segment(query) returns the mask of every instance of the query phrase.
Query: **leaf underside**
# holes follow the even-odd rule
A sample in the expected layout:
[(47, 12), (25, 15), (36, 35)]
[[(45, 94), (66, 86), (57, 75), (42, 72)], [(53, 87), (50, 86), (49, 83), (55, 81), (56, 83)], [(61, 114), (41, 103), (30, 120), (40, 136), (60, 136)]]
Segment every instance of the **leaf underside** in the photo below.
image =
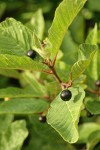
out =
[(71, 23), (74, 19), (80, 10), (84, 5), (86, 1), (87, 0), (74, 0), (76, 1), (70, 0), (63, 0), (60, 4), (56, 10), (53, 22), (50, 28), (48, 34), (49, 32), (49, 36), (48, 36), (50, 41), (52, 44), (52, 51), (51, 53), (54, 58), (55, 55), (58, 51), (60, 47), (65, 34), (67, 30)]
[(79, 118), (82, 102), (85, 95), (83, 89), (79, 88), (81, 87), (77, 87), (75, 88), (70, 88), (71, 91), (73, 96), (72, 96), (71, 100), (66, 102), (61, 100), (60, 95), (57, 96), (55, 100), (51, 103), (51, 106), (48, 112), (47, 116), (47, 120), (48, 124), (49, 124), (61, 135), (64, 140), (70, 143), (75, 143), (78, 139), (78, 135), (77, 126)]

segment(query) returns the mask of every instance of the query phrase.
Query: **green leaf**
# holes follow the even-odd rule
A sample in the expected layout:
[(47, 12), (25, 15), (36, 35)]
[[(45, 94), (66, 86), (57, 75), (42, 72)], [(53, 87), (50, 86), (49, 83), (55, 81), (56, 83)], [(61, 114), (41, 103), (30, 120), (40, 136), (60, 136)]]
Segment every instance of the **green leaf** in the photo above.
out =
[(88, 44), (84, 44), (86, 43), (82, 44), (79, 46), (78, 59), (79, 60), (86, 60), (90, 59), (91, 60), (92, 59), (94, 55), (97, 50), (97, 46), (96, 45)]
[(26, 122), (23, 120), (19, 121), (17, 121), (13, 122), (6, 132), (5, 134), (0, 134), (0, 150), (9, 150), (7, 149), (12, 150), (20, 150), (24, 141), (26, 138), (28, 134), (28, 132), (26, 128)]
[[(98, 58), (99, 60), (98, 55), (99, 57), (98, 50), (95, 54), (91, 63), (87, 70), (87, 72), (86, 72), (88, 76), (90, 76), (93, 80), (97, 80), (98, 78)], [(97, 29), (97, 25), (94, 26), (94, 27), (89, 33), (86, 39), (85, 43), (92, 44), (96, 44), (97, 45), (98, 36)]]
[(13, 98), (26, 98), (39, 97), (37, 98), (41, 97), (39, 98), (43, 97), (43, 93), (41, 93), (39, 89), (39, 91), (36, 91), (35, 87), (34, 89), (30, 88), (23, 89), (15, 87), (7, 87), (9, 88), (0, 89), (0, 98), (6, 98), (4, 97)]
[(26, 27), (18, 21), (14, 20), (16, 19), (11, 18), (7, 18), (6, 20), (1, 23), (0, 24), (0, 53), (3, 54), (8, 54), (13, 55), (22, 56), (26, 55), (27, 51), (31, 49), (34, 43), (33, 42), (33, 32)]
[(5, 115), (0, 115), (0, 134), (4, 133), (2, 134), (4, 134), (10, 125), (14, 118), (14, 116), (10, 114), (8, 115), (7, 115), (3, 114)]
[(0, 54), (0, 69), (11, 69), (26, 70), (31, 70), (38, 71), (42, 71), (46, 69), (46, 67), (43, 63), (39, 62), (37, 62), (33, 60), (28, 57), (24, 56), (21, 57), (13, 55), (4, 54)]
[[(37, 42), (39, 43), (40, 42), (37, 36), (30, 30), (20, 22), (15, 20), (16, 19), (10, 18), (7, 19), (0, 24), (0, 34), (1, 32), (0, 37), (0, 54), (7, 54), (21, 56), (26, 56), (28, 50), (32, 49), (36, 50), (37, 54), (38, 53), (44, 58), (48, 55), (47, 48), (44, 52), (42, 49), (41, 44), (41, 42), (39, 46), (37, 43)], [(45, 54), (46, 52), (47, 54)]]
[(42, 150), (60, 150), (64, 149), (69, 150), (65, 148), (67, 147), (67, 145), (57, 144), (59, 143), (55, 144), (55, 147), (52, 143), (51, 145), (49, 144), (43, 146)]
[(44, 20), (43, 16), (42, 11), (41, 9), (38, 9), (33, 15), (30, 21), (25, 24), (28, 28), (29, 27), (33, 32), (34, 30), (34, 33), (38, 36), (36, 37), (40, 37), (38, 38), (42, 40), (44, 31), (45, 24), (44, 26)]
[(48, 144), (43, 146), (42, 150), (77, 150), (73, 147), (75, 146), (73, 146), (69, 144), (70, 145), (66, 144), (67, 145), (60, 143), (56, 143), (54, 147), (54, 144)]
[(72, 35), (71, 37), (71, 32), (70, 31), (66, 31), (68, 32), (66, 33), (61, 46), (61, 50), (62, 50), (64, 54), (63, 57), (63, 61), (66, 62), (66, 63), (71, 65), (77, 61), (78, 46), (73, 40)]
[(71, 34), (73, 38), (73, 40), (77, 43), (83, 43), (85, 38), (85, 24), (86, 26), (85, 22), (86, 23), (83, 15), (84, 7), (83, 9), (76, 17), (72, 23), (70, 27)]
[(99, 6), (100, 1), (98, 0), (94, 1), (92, 0), (88, 0), (87, 6), (90, 11), (96, 12), (100, 11), (100, 4)]
[(22, 75), (22, 79), (25, 80), (26, 83), (30, 85), (29, 86), (32, 88), (31, 92), (33, 90), (34, 93), (33, 94), (35, 93), (39, 96), (44, 97), (42, 96), (46, 96), (47, 90), (45, 86), (39, 82), (39, 79), (37, 78), (36, 77), (34, 74), (28, 71), (25, 71)]
[(70, 88), (71, 92), (72, 92), (72, 96), (71, 100), (66, 102), (61, 100), (60, 95), (57, 96), (55, 100), (51, 103), (51, 106), (48, 112), (47, 116), (47, 120), (48, 124), (49, 124), (61, 135), (64, 140), (70, 143), (75, 143), (78, 139), (79, 138), (77, 128), (80, 112), (82, 104), (83, 99), (85, 95), (85, 94), (82, 88), (78, 87), (74, 88)]
[[(60, 92), (61, 91), (61, 87), (60, 87), (58, 82), (57, 81), (54, 81), (50, 82), (46, 82), (45, 85), (48, 92), (51, 98), (53, 95), (57, 95), (59, 91)], [(51, 91), (51, 89), (52, 89), (52, 90)]]
[[(31, 125), (29, 126), (30, 136), (31, 134), (28, 144), (23, 146), (23, 150), (30, 150), (32, 149), (37, 150), (41, 149), (42, 150), (49, 150), (50, 147), (50, 150), (71, 150), (71, 147), (74, 150), (76, 150), (73, 147), (73, 145), (71, 145), (65, 142), (55, 130), (54, 132), (54, 129), (46, 123), (40, 123), (38, 119), (39, 118), (39, 114), (34, 114), (36, 115), (29, 115), (28, 118), (29, 122), (27, 122)], [(31, 128), (31, 132), (30, 130)]]
[(87, 101), (86, 106), (86, 107), (89, 111), (90, 113), (95, 115), (100, 114), (100, 102), (95, 100), (96, 101)]
[(60, 136), (52, 127), (47, 124), (47, 121), (45, 124), (41, 124), (38, 119), (39, 117), (39, 115), (34, 114), (33, 116), (33, 114), (29, 116), (29, 121), (32, 125), (33, 129), (36, 133), (38, 136), (39, 137), (43, 139), (45, 141), (49, 143), (56, 144), (58, 140), (60, 144), (63, 143), (61, 144), (66, 144), (66, 143)]
[[(64, 61), (59, 61), (59, 62), (55, 64), (55, 67), (58, 75), (63, 82), (66, 82), (66, 79), (68, 82), (68, 77), (70, 72), (71, 66), (66, 64)], [(66, 72), (66, 70), (67, 70), (67, 71)]]
[(79, 60), (73, 65), (71, 69), (72, 75), (72, 79), (74, 80), (78, 78), (78, 77), (82, 75), (82, 74), (86, 69), (89, 65), (92, 60), (95, 53), (97, 49), (96, 45), (85, 44), (81, 44), (83, 45), (80, 45), (79, 58)]
[(90, 44), (97, 44), (97, 39), (98, 41), (97, 37), (98, 39), (97, 34), (98, 36), (97, 31), (97, 24), (95, 24), (94, 28), (91, 30), (90, 31), (88, 34), (87, 39), (86, 37), (85, 43)]
[(80, 10), (84, 5), (86, 1), (87, 0), (74, 0), (76, 1), (70, 0), (63, 0), (60, 4), (56, 10), (54, 19), (52, 24), (49, 30), (49, 39), (52, 45), (52, 53), (51, 51), (52, 56), (56, 56), (55, 55), (58, 51), (61, 45), (63, 39), (66, 32), (66, 31), (70, 25), (71, 23), (74, 19)]
[(42, 112), (50, 106), (48, 106), (49, 104), (47, 102), (41, 99), (27, 98), (14, 98), (16, 99), (12, 99), (1, 103), (0, 106), (0, 114), (30, 114)]
[[(30, 122), (32, 127), (31, 128), (31, 133), (34, 137), (33, 137), (34, 139), (32, 140), (32, 144), (30, 148), (27, 147), (27, 150), (31, 149), (33, 147), (35, 150), (34, 145), (38, 145), (36, 144), (35, 143), (37, 137), (39, 139), (37, 139), (38, 141), (37, 142), (38, 144), (40, 139), (43, 144), (40, 146), (42, 149), (43, 150), (49, 150), (50, 147), (50, 150), (69, 150), (73, 149), (74, 150), (73, 146), (68, 143), (66, 143), (54, 129), (46, 123), (44, 125), (43, 123), (41, 124), (38, 120), (39, 115), (30, 115), (29, 118), (29, 122)], [(33, 130), (33, 135), (32, 133)], [(37, 149), (39, 149), (38, 147)], [(35, 133), (35, 136), (34, 135)]]
[(95, 131), (100, 130), (100, 125), (96, 123), (92, 122), (88, 123), (85, 123), (79, 126), (79, 138), (78, 142), (81, 143), (86, 143), (88, 139), (88, 138), (91, 134), (92, 133)]
[(98, 130), (92, 133), (91, 134), (88, 139), (87, 144), (87, 150), (94, 150), (95, 145), (100, 142), (100, 130)]
[(35, 44), (32, 48), (33, 49), (38, 53), (39, 53), (39, 55), (45, 59), (49, 58), (50, 56), (50, 54), (51, 44), (47, 38), (45, 40), (46, 43), (45, 46), (42, 46), (41, 42), (40, 41), (36, 35), (34, 33), (33, 37)]
[(0, 18), (1, 18), (5, 11), (6, 7), (6, 3), (4, 2), (0, 2)]
[(0, 75), (4, 75), (5, 76), (14, 78), (19, 79), (20, 78), (20, 74), (17, 70), (13, 70), (9, 69), (11, 70), (7, 69), (0, 69)]
[(98, 67), (99, 69), (98, 64), (99, 56), (99, 52), (97, 51), (94, 56), (90, 64), (90, 65), (87, 70), (88, 72), (88, 76), (89, 76), (95, 81), (99, 78), (98, 71)]

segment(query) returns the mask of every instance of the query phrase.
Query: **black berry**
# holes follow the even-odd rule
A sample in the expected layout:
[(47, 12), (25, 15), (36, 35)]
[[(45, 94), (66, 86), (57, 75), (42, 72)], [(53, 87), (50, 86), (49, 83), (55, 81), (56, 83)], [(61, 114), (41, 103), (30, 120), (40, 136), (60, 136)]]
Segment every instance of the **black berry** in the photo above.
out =
[(93, 117), (93, 113), (92, 115), (88, 110), (87, 113), (87, 117), (90, 117), (88, 118)]
[(63, 101), (67, 101), (71, 99), (72, 95), (71, 91), (70, 91), (66, 89), (67, 90), (63, 90), (60, 95), (60, 96)]
[(45, 123), (46, 121), (46, 116), (41, 116), (43, 115), (39, 116), (39, 120), (41, 123)]
[(99, 87), (100, 87), (100, 80), (97, 80), (95, 83), (96, 86)]
[(35, 58), (36, 56), (36, 51), (32, 50), (30, 50), (27, 52), (27, 56), (29, 56), (31, 58)]

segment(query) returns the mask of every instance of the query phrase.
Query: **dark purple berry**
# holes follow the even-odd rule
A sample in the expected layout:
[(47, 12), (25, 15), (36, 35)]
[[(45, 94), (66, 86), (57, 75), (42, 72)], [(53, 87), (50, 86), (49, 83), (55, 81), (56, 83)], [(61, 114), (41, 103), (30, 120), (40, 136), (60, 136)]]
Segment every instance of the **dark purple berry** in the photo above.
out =
[(88, 110), (87, 113), (87, 117), (90, 117), (88, 118), (93, 117), (93, 113), (92, 115)]
[(41, 116), (43, 115), (39, 116), (39, 120), (41, 123), (45, 123), (46, 121), (46, 116)]
[(66, 89), (62, 91), (60, 95), (60, 96), (63, 101), (69, 101), (71, 99), (72, 95), (71, 91), (70, 91)]
[(100, 80), (97, 80), (95, 83), (96, 86), (99, 87), (100, 87)]
[(32, 50), (30, 50), (27, 52), (27, 56), (31, 58), (35, 58), (36, 56), (36, 51)]

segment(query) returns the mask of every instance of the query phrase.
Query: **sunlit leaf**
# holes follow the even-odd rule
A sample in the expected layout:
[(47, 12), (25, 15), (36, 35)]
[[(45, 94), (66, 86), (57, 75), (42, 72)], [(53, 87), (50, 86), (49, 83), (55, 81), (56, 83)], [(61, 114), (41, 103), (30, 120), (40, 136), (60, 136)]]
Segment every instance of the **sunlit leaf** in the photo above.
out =
[(97, 49), (96, 45), (84, 44), (83, 43), (80, 47), (79, 54), (79, 60), (72, 66), (71, 70), (72, 74), (72, 78), (73, 80), (77, 79), (81, 74), (82, 76), (82, 73), (86, 70), (93, 58), (94, 54), (95, 54)]
[(52, 49), (51, 53), (53, 57), (58, 51), (60, 47), (65, 34), (68, 28), (73, 20), (76, 16), (80, 10), (84, 5), (86, 1), (87, 0), (74, 0), (76, 1), (70, 0), (63, 0), (58, 7), (55, 12), (55, 14), (53, 22), (49, 30), (49, 39), (52, 44)]
[(29, 70), (40, 71), (45, 69), (46, 68), (46, 64), (45, 66), (42, 62), (37, 62), (29, 58), (30, 57), (22, 56), (23, 57), (12, 55), (4, 54), (0, 54), (0, 68), (3, 69), (12, 69), (25, 70)]
[[(87, 75), (90, 76), (93, 80), (97, 80), (98, 78), (98, 62), (99, 56), (98, 58), (99, 54), (98, 51), (97, 51), (94, 56), (90, 65), (87, 70)], [(98, 39), (97, 25), (97, 23), (94, 27), (89, 33), (86, 39), (85, 43), (92, 44), (93, 44), (97, 45)]]
[(70, 143), (75, 143), (78, 139), (79, 137), (77, 129), (78, 122), (81, 108), (83, 99), (85, 95), (83, 89), (79, 88), (81, 87), (78, 87), (74, 88), (70, 88), (70, 89), (72, 93), (72, 97), (70, 101), (66, 102), (61, 100), (60, 95), (57, 96), (55, 100), (51, 103), (51, 106), (48, 112), (47, 116), (47, 120), (48, 124), (49, 124), (61, 135), (64, 140)]

